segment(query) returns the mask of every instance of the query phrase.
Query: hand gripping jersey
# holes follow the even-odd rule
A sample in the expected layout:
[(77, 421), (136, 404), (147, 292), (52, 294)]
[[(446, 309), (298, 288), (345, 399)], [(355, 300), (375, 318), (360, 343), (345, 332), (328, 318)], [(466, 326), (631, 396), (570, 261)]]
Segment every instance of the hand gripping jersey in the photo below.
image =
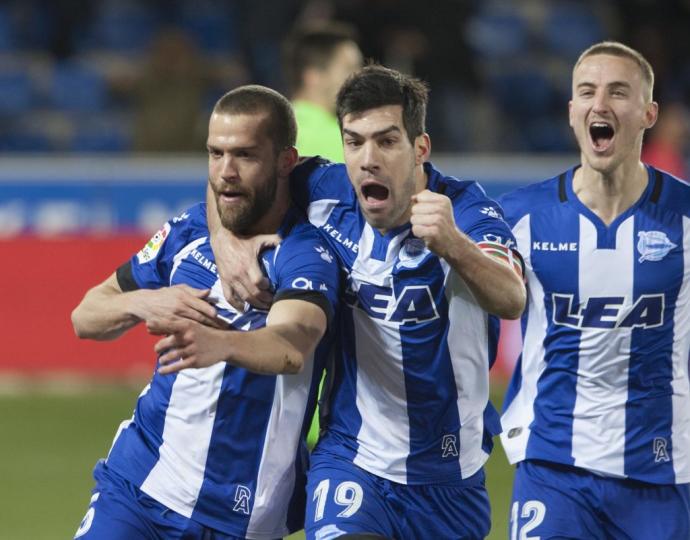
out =
[[(412, 236), (409, 223), (382, 235), (365, 221), (343, 165), (330, 164), (314, 158), (298, 166), (293, 174), (292, 192), (297, 204), (308, 207), (309, 220), (325, 234), (346, 275), (334, 386), (331, 397), (327, 431), (316, 450), (337, 455), (378, 476), (403, 484), (457, 483), (479, 471), (491, 449), (491, 436), (500, 430), (497, 415), (488, 401), (488, 372), (495, 355), (499, 321), (480, 309), (467, 287), (447, 263), (429, 251), (422, 240)], [(514, 240), (496, 205), (477, 184), (444, 176), (428, 164), (424, 165), (430, 191), (444, 192), (452, 201), (457, 226), (474, 240), (505, 250)]]
[[(307, 459), (304, 437), (315, 406), (315, 395), (322, 370), (325, 344), (321, 344), (313, 361), (307, 362), (299, 374), (274, 376), (256, 374), (223, 362), (207, 368), (184, 370), (174, 375), (155, 375), (139, 397), (133, 419), (122, 424), (107, 459), (108, 467), (172, 510), (212, 528), (240, 537), (271, 540), (303, 527), (304, 475)], [(210, 288), (220, 316), (230, 323), (233, 331), (253, 330), (265, 326), (267, 312), (251, 309), (239, 314), (224, 300), (210, 244), (206, 220), (206, 204), (199, 204), (167, 223), (140, 252), (118, 270), (118, 279), (123, 289), (147, 288), (151, 289), (180, 284), (202, 289)], [(338, 286), (338, 269), (318, 232), (303, 219), (298, 211), (290, 210), (279, 232), (285, 238), (279, 247), (261, 254), (262, 263), (279, 299), (307, 294), (323, 299), (325, 309), (335, 309)]]
[(649, 166), (649, 184), (640, 199), (608, 226), (578, 200), (572, 189), (573, 169), (551, 180), (514, 191), (501, 200), (525, 261), (528, 284), (528, 307), (522, 319), (523, 349), (505, 401), (502, 441), (511, 463), (527, 459), (539, 459), (580, 467), (602, 474), (664, 484), (690, 482), (690, 398), (687, 366), (690, 337), (690, 186)]

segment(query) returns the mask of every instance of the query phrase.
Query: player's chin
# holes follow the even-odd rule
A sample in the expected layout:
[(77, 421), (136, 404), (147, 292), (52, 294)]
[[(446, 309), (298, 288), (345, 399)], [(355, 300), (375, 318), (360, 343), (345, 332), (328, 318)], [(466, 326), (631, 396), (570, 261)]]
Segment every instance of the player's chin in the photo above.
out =
[(372, 208), (366, 208), (362, 207), (362, 212), (368, 224), (377, 229), (388, 229), (392, 228), (392, 219), (389, 212), (380, 207)]

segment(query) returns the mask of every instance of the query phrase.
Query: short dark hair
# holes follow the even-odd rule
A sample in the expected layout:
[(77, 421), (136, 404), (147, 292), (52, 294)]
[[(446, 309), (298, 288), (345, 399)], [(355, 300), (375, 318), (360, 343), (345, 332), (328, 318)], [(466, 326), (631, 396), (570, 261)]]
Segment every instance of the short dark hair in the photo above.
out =
[(298, 91), (303, 84), (303, 74), (308, 68), (326, 69), (332, 60), (337, 48), (344, 43), (357, 42), (357, 34), (354, 28), (345, 23), (331, 21), (326, 24), (313, 25), (299, 27), (292, 31), (283, 44), (283, 63), (284, 73), (290, 92)]
[(400, 72), (377, 64), (373, 64), (364, 67), (350, 76), (345, 82), (339, 91), (336, 102), (336, 114), (341, 130), (343, 126), (343, 117), (349, 114), (362, 112), (371, 109), (389, 105), (402, 105), (402, 112), (403, 124), (410, 142), (425, 132), (426, 109), (428, 101), (428, 87), (423, 81)]
[(275, 90), (259, 85), (246, 85), (234, 89), (223, 95), (216, 103), (213, 109), (213, 113), (226, 114), (249, 114), (266, 113), (268, 121), (266, 127), (268, 135), (273, 142), (276, 153), (286, 148), (295, 146), (297, 131), (297, 127), (294, 112), (292, 106), (287, 98)]

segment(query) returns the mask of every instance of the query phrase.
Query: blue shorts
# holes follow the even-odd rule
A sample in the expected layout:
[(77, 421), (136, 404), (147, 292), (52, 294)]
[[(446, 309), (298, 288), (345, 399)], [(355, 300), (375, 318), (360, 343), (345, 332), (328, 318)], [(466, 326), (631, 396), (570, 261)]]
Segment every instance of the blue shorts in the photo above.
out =
[(307, 508), (305, 528), (307, 540), (329, 540), (347, 533), (371, 533), (398, 540), (427, 538), (440, 539), (484, 539), (490, 529), (490, 504), (484, 484), (484, 474), (483, 469), (464, 482), (462, 487), (455, 485), (403, 485), (373, 475), (340, 457), (318, 453), (313, 455), (307, 486)]
[(528, 460), (518, 464), (514, 482), (510, 519), (509, 538), (574, 539), (602, 540), (607, 539), (673, 540), (690, 538), (690, 484), (658, 485), (623, 479), (600, 476), (575, 467), (533, 460)]
[(93, 491), (89, 507), (74, 537), (79, 540), (209, 540), (240, 540), (240, 537), (231, 536), (206, 527), (167, 508), (109, 469), (102, 459), (94, 468), (95, 487)]

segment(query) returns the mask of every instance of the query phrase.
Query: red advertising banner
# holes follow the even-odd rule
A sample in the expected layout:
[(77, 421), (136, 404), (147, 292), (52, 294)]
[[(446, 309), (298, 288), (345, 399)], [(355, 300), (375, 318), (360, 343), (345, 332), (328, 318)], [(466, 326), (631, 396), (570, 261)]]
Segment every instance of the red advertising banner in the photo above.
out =
[[(147, 238), (140, 235), (109, 235), (105, 236), (63, 237), (52, 239), (33, 236), (22, 236), (0, 241), (0, 278), (2, 297), (0, 304), (0, 326), (4, 353), (0, 357), (0, 374), (35, 375), (71, 374), (118, 379), (148, 376), (154, 368), (155, 358), (153, 348), (156, 338), (148, 335), (142, 324), (115, 341), (99, 342), (77, 339), (72, 328), (70, 314), (88, 289), (107, 278), (115, 269), (143, 246)], [(491, 375), (502, 380), (509, 376), (519, 348), (519, 328), (517, 324), (503, 322), (497, 361)]]
[(74, 237), (51, 239), (29, 236), (22, 236), (0, 241), (0, 279), (2, 294), (0, 305), (0, 325), (4, 352), (0, 357), (0, 373), (25, 375), (74, 374), (117, 378), (146, 375), (153, 369), (155, 358), (153, 347), (156, 339), (147, 334), (143, 324), (119, 339), (111, 342), (98, 342), (77, 339), (72, 328), (70, 314), (88, 289), (105, 279), (121, 264), (142, 247), (147, 239), (138, 234), (99, 237)]

